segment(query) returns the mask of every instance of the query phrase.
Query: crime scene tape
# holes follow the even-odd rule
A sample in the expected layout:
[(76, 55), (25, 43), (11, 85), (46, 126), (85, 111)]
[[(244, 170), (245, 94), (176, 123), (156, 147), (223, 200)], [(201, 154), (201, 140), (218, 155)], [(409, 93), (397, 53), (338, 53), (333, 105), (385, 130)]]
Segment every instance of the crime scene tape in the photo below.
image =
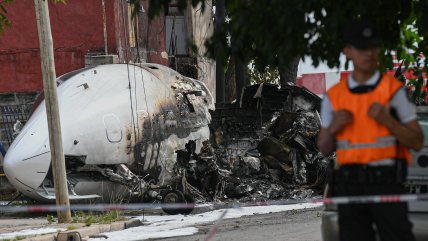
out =
[(212, 227), (204, 240), (204, 241), (208, 241), (210, 240), (217, 234), (218, 230), (218, 226), (224, 218), (226, 216), (228, 209), (225, 209)]
[[(321, 204), (357, 204), (380, 203), (408, 202), (423, 201), (428, 201), (428, 194), (408, 194), (404, 195), (383, 195), (334, 197), (321, 199), (285, 200), (279, 200), (259, 201), (243, 203), (238, 203), (236, 202), (228, 203), (213, 204), (207, 208), (216, 209), (239, 208), (245, 207), (258, 206), (283, 205), (310, 203)], [(172, 209), (189, 209), (197, 206), (193, 203), (125, 203), (123, 204), (73, 204), (69, 206), (65, 205), (17, 205), (10, 206), (0, 205), (0, 212), (7, 213), (29, 212), (29, 213), (61, 211), (65, 210), (80, 211), (114, 211), (139, 210), (146, 209), (146, 210), (163, 208)]]

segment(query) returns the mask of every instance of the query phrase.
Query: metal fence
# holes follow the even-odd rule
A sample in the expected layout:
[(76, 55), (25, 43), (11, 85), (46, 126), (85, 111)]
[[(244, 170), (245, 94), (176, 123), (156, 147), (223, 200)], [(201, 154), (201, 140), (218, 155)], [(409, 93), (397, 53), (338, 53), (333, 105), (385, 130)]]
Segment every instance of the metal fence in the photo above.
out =
[(3, 146), (6, 150), (11, 144), (14, 138), (14, 124), (19, 120), (24, 126), (29, 117), (32, 105), (30, 104), (21, 104), (17, 105), (8, 105), (0, 106), (0, 141)]

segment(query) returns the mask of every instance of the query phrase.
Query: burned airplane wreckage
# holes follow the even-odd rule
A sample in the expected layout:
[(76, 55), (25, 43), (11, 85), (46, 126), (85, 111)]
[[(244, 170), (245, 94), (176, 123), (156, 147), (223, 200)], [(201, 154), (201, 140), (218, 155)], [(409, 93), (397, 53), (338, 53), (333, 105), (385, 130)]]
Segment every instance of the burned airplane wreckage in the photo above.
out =
[(271, 199), (306, 198), (321, 193), (327, 178), (327, 166), (334, 157), (324, 158), (315, 146), (316, 140), (320, 127), (320, 118), (318, 113), (320, 106), (320, 98), (316, 95), (304, 88), (293, 85), (289, 85), (282, 89), (275, 85), (267, 84), (260, 84), (246, 87), (239, 102), (230, 104), (217, 105), (210, 124), (211, 136), (210, 142), (205, 142), (199, 154), (195, 153), (194, 143), (188, 143), (186, 149), (178, 151), (176, 169), (179, 178), (186, 178), (187, 191), (196, 199), (203, 201), (224, 201), (228, 199), (236, 199), (242, 202), (249, 201), (258, 201)]
[[(328, 159), (322, 157), (314, 144), (320, 125), (319, 110), (320, 98), (304, 88), (290, 85), (282, 89), (270, 84), (253, 85), (245, 88), (239, 102), (214, 106), (214, 101), (209, 91), (202, 82), (186, 77), (164, 66), (152, 64), (141, 64), (135, 65), (117, 64), (93, 67), (75, 71), (57, 78), (64, 151), (71, 202), (100, 200), (104, 202), (142, 201), (147, 202), (159, 201), (167, 203), (176, 202), (222, 201), (232, 199), (243, 201), (288, 198), (303, 198), (312, 195), (313, 190), (321, 189), (325, 181)], [(23, 194), (38, 201), (51, 202), (55, 199), (44, 101), (40, 98), (41, 102), (8, 150), (4, 162), (4, 170), (11, 183)], [(191, 209), (167, 210), (168, 213), (189, 213)]]
[[(176, 161), (176, 150), (184, 148), (186, 143), (192, 140), (200, 149), (203, 141), (209, 139), (210, 109), (214, 109), (213, 99), (209, 91), (202, 82), (182, 76), (175, 71), (164, 66), (153, 64), (141, 64), (137, 65), (115, 64), (82, 69), (69, 73), (58, 78), (58, 91), (63, 143), (67, 173), (67, 177), (71, 202), (98, 199), (103, 201), (116, 202), (122, 201), (126, 198), (136, 198), (140, 201), (149, 197), (156, 200), (175, 195), (169, 184), (173, 174), (172, 170)], [(4, 170), (11, 184), (24, 195), (39, 201), (47, 202), (55, 200), (45, 104), (41, 96), (39, 104), (8, 150), (4, 160)]]

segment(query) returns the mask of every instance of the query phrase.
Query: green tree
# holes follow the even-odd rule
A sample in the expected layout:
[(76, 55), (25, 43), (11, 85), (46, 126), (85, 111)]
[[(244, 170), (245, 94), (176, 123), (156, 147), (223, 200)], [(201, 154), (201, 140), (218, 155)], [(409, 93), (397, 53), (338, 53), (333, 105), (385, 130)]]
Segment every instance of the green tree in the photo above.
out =
[[(362, 0), (358, 1), (340, 0), (268, 0), (264, 1), (254, 0), (227, 0), (225, 4), (229, 21), (225, 21), (223, 31), (216, 34), (207, 42), (211, 55), (217, 43), (223, 45), (225, 59), (233, 54), (245, 62), (254, 61), (257, 68), (262, 71), (266, 66), (275, 66), (281, 69), (293, 62), (293, 59), (303, 56), (311, 57), (316, 67), (322, 61), (331, 67), (340, 66), (339, 58), (343, 45), (342, 32), (344, 27), (350, 20), (362, 18), (368, 19), (378, 26), (383, 42), (382, 47), (386, 54), (381, 57), (382, 65), (389, 69), (393, 66), (391, 56), (393, 51), (401, 58), (408, 58), (408, 62), (412, 62), (420, 52), (427, 52), (428, 28), (428, 0)], [(171, 0), (150, 0), (149, 15), (154, 16), (160, 13)], [(182, 8), (186, 7), (187, 0), (177, 0), (178, 6)], [(192, 5), (207, 2), (203, 0), (191, 0)], [(416, 36), (422, 37), (417, 46), (414, 45)], [(234, 39), (232, 44), (227, 41), (228, 36)], [(413, 23), (413, 30), (407, 27)], [(415, 50), (410, 54), (407, 50)]]

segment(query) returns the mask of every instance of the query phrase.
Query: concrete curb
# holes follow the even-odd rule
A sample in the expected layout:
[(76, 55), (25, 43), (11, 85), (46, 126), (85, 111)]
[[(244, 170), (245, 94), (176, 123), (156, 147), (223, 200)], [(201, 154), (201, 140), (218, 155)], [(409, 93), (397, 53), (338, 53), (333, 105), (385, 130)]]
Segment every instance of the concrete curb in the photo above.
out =
[(27, 237), (21, 241), (66, 241), (70, 240), (77, 241), (81, 241), (88, 240), (92, 236), (107, 232), (119, 231), (124, 229), (141, 226), (143, 225), (142, 221), (136, 219), (131, 220), (115, 222), (110, 224), (94, 224), (89, 227), (85, 227), (72, 230), (63, 231), (53, 234), (48, 234), (37, 236), (31, 237)]

